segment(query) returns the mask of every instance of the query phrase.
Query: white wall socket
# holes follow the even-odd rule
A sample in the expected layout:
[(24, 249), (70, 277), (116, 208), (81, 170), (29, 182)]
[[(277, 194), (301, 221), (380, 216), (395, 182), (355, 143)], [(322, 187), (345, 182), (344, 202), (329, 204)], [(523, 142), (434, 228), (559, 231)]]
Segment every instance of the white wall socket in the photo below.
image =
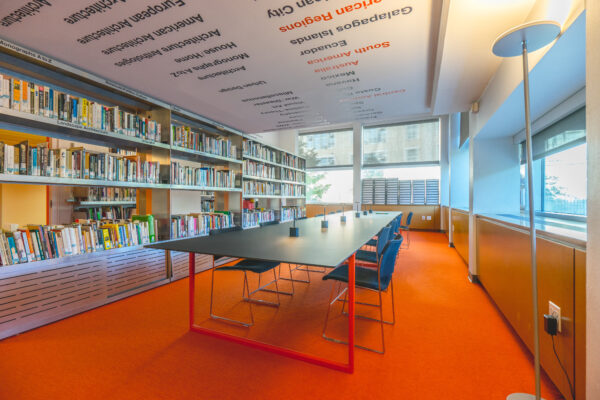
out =
[(551, 301), (549, 301), (549, 310), (548, 314), (557, 318), (558, 322), (558, 332), (562, 332), (561, 315), (561, 311), (560, 307), (555, 304)]

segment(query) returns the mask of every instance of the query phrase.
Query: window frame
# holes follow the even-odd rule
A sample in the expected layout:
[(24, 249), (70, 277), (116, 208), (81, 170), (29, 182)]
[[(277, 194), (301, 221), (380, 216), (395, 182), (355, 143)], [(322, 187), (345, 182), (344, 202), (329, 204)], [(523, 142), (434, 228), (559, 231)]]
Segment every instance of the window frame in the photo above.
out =
[[(303, 136), (307, 136), (323, 134), (334, 134), (337, 132), (348, 132), (352, 133), (352, 142), (354, 139), (354, 132), (352, 127), (348, 128), (342, 128), (330, 130), (321, 131), (305, 132), (298, 132), (297, 136), (298, 152), (300, 156), (304, 158), (300, 153), (300, 146), (301, 148), (300, 138)], [(317, 170), (321, 169), (325, 170), (338, 169), (348, 169), (353, 168), (353, 163), (349, 164), (345, 164), (333, 165), (325, 166), (321, 165), (309, 168), (307, 164), (306, 170)], [(362, 134), (361, 139), (362, 141)], [(354, 154), (353, 157), (354, 160)]]
[[(361, 146), (363, 150), (360, 161), (361, 163), (360, 167), (372, 168), (392, 167), (411, 166), (439, 166), (441, 158), (441, 118), (427, 118), (429, 119), (398, 122), (398, 123), (387, 124), (365, 125), (361, 127)], [(364, 149), (365, 145), (364, 132), (366, 129), (387, 128), (410, 125), (417, 125), (427, 123), (431, 123), (436, 121), (438, 124), (438, 160), (436, 161), (397, 162), (377, 163), (365, 163), (364, 160), (365, 154)]]

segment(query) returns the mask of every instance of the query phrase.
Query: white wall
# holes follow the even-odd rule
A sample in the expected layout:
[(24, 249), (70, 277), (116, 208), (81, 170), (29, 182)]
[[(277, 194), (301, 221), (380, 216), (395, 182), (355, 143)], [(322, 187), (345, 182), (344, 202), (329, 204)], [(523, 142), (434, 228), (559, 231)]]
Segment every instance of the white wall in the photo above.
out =
[(597, 50), (600, 46), (600, 3), (596, 0), (587, 0), (587, 24), (586, 31), (587, 44), (586, 59), (587, 108), (586, 112), (587, 124), (588, 172), (588, 233), (586, 269), (587, 273), (587, 300), (586, 304), (587, 316), (587, 345), (586, 396), (587, 400), (600, 399), (600, 267), (600, 200), (600, 54)]
[[(440, 204), (444, 206), (449, 206), (450, 174), (449, 153), (450, 131), (450, 115), (445, 115), (440, 118)], [(441, 228), (445, 230), (445, 227)]]
[(450, 200), (452, 208), (458, 208), (468, 210), (469, 204), (469, 153), (468, 144), (464, 144), (462, 148), (458, 147), (460, 139), (460, 114), (451, 114), (449, 123), (450, 133)]
[(473, 138), (474, 152), (473, 189), (473, 210), (474, 214), (489, 213), (509, 213), (518, 214), (520, 210), (520, 169), (517, 145), (513, 144), (512, 136), (498, 139), (485, 139)]

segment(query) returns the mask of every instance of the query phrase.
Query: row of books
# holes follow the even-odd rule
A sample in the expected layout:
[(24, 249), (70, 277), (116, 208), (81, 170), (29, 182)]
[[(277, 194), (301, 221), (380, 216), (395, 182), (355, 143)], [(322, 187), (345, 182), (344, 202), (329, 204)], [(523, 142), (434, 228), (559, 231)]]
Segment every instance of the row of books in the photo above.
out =
[(255, 162), (251, 160), (243, 160), (243, 174), (256, 177), (274, 179), (278, 179), (276, 174), (277, 168), (273, 166)]
[(70, 255), (89, 253), (123, 247), (146, 244), (154, 241), (154, 219), (149, 216), (141, 216), (146, 218), (134, 220), (105, 220), (101, 221), (81, 220), (71, 225), (29, 225), (24, 228), (0, 233), (0, 262), (3, 266), (62, 257)]
[(230, 140), (223, 138), (210, 135), (192, 130), (193, 128), (187, 126), (171, 125), (172, 141), (172, 145), (187, 148), (192, 150), (204, 152), (231, 158), (237, 158), (237, 148)]
[(161, 124), (154, 120), (136, 115), (123, 110), (116, 106), (109, 106), (78, 96), (66, 93), (54, 87), (30, 82), (5, 75), (0, 75), (0, 107), (8, 108), (17, 111), (52, 118), (83, 126), (149, 140), (157, 142), (161, 142)]
[(281, 164), (291, 167), (301, 169), (305, 169), (305, 160), (298, 157), (294, 155), (286, 153), (282, 153), (281, 158)]
[(242, 228), (248, 228), (260, 226), (260, 223), (269, 222), (276, 220), (276, 215), (275, 210), (255, 209), (257, 210), (245, 210), (242, 214)]
[(243, 144), (243, 154), (246, 155), (262, 159), (268, 161), (278, 163), (276, 151), (261, 144), (257, 142), (250, 140), (244, 139)]
[(89, 187), (85, 201), (136, 201), (137, 190), (132, 188), (125, 188), (103, 187)]
[(131, 207), (121, 206), (82, 206), (78, 206), (76, 211), (72, 212), (74, 217), (80, 219), (87, 219), (97, 221), (108, 219), (110, 220), (115, 219), (131, 219), (135, 211), (135, 206)]
[(0, 142), (0, 173), (39, 176), (84, 179), (94, 179), (114, 181), (152, 183), (160, 183), (160, 166), (158, 162), (143, 161), (140, 156), (126, 156), (110, 153), (93, 152), (80, 147), (53, 149), (48, 148), (48, 143), (41, 143), (35, 146), (30, 146), (27, 140), (14, 146)]
[(281, 186), (280, 192), (282, 196), (292, 196), (296, 197), (305, 195), (305, 188), (306, 187), (293, 184), (288, 184), (282, 183)]
[(295, 206), (284, 206), (286, 207), (282, 207), (281, 214), (281, 222), (291, 221), (295, 219), (306, 217), (306, 208)]
[(295, 181), (293, 182), (304, 183), (305, 181), (305, 174), (301, 172), (296, 171), (283, 168), (285, 169), (282, 169), (281, 177), (282, 175), (282, 180)]
[(171, 183), (174, 184), (194, 186), (216, 187), (231, 188), (235, 188), (235, 177), (236, 175), (234, 171), (222, 169), (217, 169), (210, 167), (196, 167), (182, 164), (178, 162), (171, 162)]
[(183, 215), (175, 215), (171, 216), (171, 239), (177, 238), (199, 236), (203, 236), (208, 235), (211, 230), (234, 227), (233, 216), (230, 212), (215, 212), (211, 213), (195, 213)]
[(280, 184), (278, 183), (263, 182), (249, 181), (243, 181), (243, 191), (244, 195), (279, 195), (279, 188)]

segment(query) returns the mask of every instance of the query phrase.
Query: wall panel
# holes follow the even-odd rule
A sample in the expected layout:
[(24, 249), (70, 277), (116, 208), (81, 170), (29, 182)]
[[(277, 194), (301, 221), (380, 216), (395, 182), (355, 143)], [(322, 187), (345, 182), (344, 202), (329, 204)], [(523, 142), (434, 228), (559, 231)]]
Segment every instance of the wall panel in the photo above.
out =
[(451, 222), (450, 227), (453, 231), (453, 243), (458, 253), (467, 264), (469, 259), (469, 214), (465, 211), (457, 209), (452, 209)]
[[(537, 243), (538, 287), (538, 298), (540, 333), (540, 360), (544, 370), (567, 399), (571, 398), (567, 381), (553, 352), (551, 337), (543, 331), (543, 315), (548, 313), (549, 300), (561, 307), (561, 331), (555, 338), (556, 350), (572, 381), (583, 385), (576, 380), (576, 365), (582, 365), (581, 357), (585, 358), (585, 349), (577, 346), (577, 339), (585, 341), (585, 326), (581, 319), (585, 320), (585, 295), (581, 289), (584, 266), (582, 261), (586, 253), (569, 244), (538, 236)], [(479, 279), (490, 296), (529, 349), (533, 350), (533, 333), (531, 287), (530, 246), (528, 231), (484, 218), (477, 217), (477, 231)]]

